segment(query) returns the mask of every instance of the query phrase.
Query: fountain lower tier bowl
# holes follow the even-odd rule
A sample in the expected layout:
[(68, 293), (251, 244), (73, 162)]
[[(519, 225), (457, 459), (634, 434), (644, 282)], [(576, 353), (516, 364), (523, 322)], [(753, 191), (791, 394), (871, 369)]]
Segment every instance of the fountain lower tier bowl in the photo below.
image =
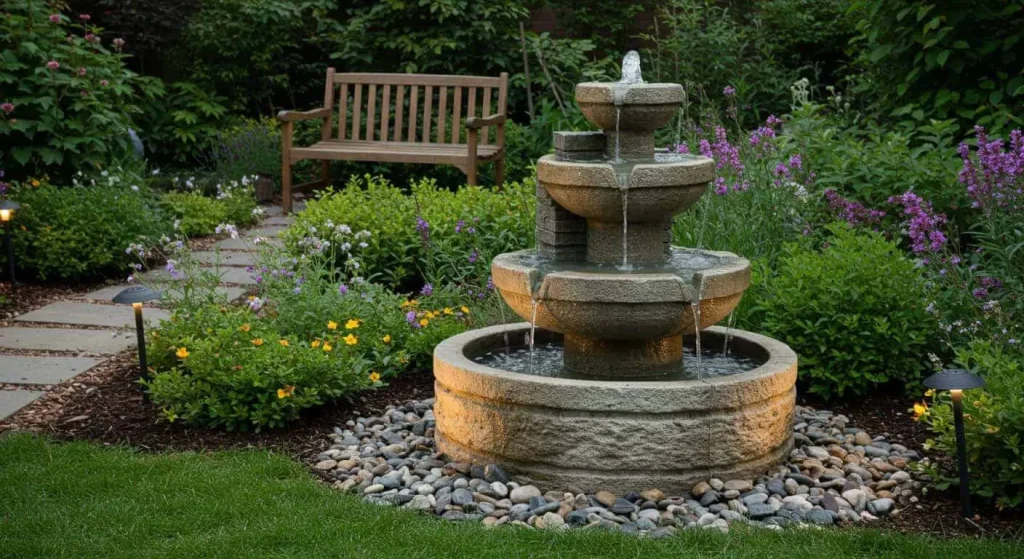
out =
[(627, 205), (626, 219), (630, 222), (661, 222), (691, 207), (703, 195), (707, 185), (714, 177), (715, 167), (712, 159), (700, 156), (659, 152), (646, 158), (615, 163), (606, 161), (575, 161), (559, 159), (557, 155), (547, 155), (537, 161), (537, 180), (558, 204), (571, 213), (589, 220), (613, 223), (623, 221), (623, 206)]
[[(667, 492), (686, 492), (695, 482), (713, 477), (727, 479), (756, 477), (782, 461), (791, 451), (797, 357), (787, 345), (764, 336), (731, 328), (729, 350), (756, 361), (754, 368), (737, 373), (698, 380), (638, 381), (580, 380), (516, 373), (477, 363), (476, 358), (505, 348), (506, 338), (519, 342), (531, 329), (526, 323), (497, 326), (463, 333), (438, 344), (434, 354), (436, 436), (440, 449), (453, 460), (501, 464), (515, 475), (524, 476), (544, 490), (576, 487), (588, 493), (606, 489), (619, 494), (654, 487)], [(703, 346), (722, 348), (726, 329), (717, 327), (702, 332)], [(538, 331), (537, 343), (557, 342), (558, 335)]]

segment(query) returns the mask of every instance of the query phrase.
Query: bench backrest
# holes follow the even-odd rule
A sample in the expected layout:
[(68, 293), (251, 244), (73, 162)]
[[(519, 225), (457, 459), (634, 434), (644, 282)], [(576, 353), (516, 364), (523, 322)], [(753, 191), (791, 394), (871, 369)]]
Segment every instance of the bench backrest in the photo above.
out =
[[(483, 117), (506, 112), (508, 83), (508, 73), (502, 73), (500, 77), (411, 74), (337, 73), (330, 67), (327, 72), (324, 107), (337, 106), (337, 133), (332, 134), (333, 123), (325, 123), (322, 133), (322, 140), (337, 139), (347, 141), (387, 141), (417, 143), (460, 144), (466, 141), (464, 120), (471, 116)], [(482, 144), (504, 144), (504, 130), (497, 127), (481, 128), (478, 142)]]

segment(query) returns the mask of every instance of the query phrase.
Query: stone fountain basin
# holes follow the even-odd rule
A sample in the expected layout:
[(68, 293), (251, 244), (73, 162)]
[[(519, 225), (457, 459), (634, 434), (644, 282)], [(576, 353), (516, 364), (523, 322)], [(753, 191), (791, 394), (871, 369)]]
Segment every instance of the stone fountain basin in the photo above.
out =
[(678, 107), (684, 100), (684, 90), (680, 84), (666, 83), (650, 83), (628, 84), (589, 82), (577, 84), (575, 91), (575, 96), (577, 103), (585, 117), (592, 123), (606, 132), (614, 132), (616, 128), (616, 108), (620, 111), (618, 117), (618, 130), (623, 131), (652, 132), (664, 126), (674, 118)]
[(596, 221), (621, 223), (623, 219), (623, 187), (627, 189), (627, 219), (631, 222), (659, 222), (683, 211), (695, 204), (705, 191), (707, 183), (715, 177), (714, 160), (702, 156), (658, 154), (654, 160), (632, 164), (617, 164), (560, 160), (556, 155), (547, 155), (537, 161), (537, 180), (558, 204), (573, 214)]
[[(532, 261), (533, 251), (527, 250), (499, 255), (492, 261), (492, 279), (507, 303), (523, 320), (530, 320), (533, 315), (533, 298), (537, 301), (536, 326), (549, 331), (603, 339), (642, 340), (661, 338), (694, 331), (694, 314), (690, 303), (696, 298), (694, 285), (671, 273), (618, 272), (612, 266), (600, 272), (544, 270)], [(701, 329), (711, 326), (727, 317), (738, 304), (750, 281), (750, 262), (731, 253), (691, 249), (693, 252), (723, 259), (725, 264), (702, 271), (703, 291), (700, 301)]]
[[(754, 478), (784, 460), (791, 448), (798, 356), (786, 345), (764, 336), (735, 329), (729, 330), (731, 351), (756, 358), (762, 365), (745, 372), (702, 380), (642, 381), (573, 380), (515, 373), (478, 364), (471, 359), (505, 346), (505, 336), (521, 341), (529, 330), (529, 324), (502, 325), (466, 332), (438, 344), (434, 354), (436, 436), (440, 449), (453, 460), (501, 464), (518, 476), (524, 476), (544, 490), (576, 487), (589, 493), (604, 489), (618, 493), (654, 487), (673, 493), (684, 492), (698, 481), (714, 477), (723, 479)], [(726, 329), (716, 327), (702, 332), (705, 347), (722, 347)], [(549, 341), (553, 334), (538, 332), (538, 344)]]

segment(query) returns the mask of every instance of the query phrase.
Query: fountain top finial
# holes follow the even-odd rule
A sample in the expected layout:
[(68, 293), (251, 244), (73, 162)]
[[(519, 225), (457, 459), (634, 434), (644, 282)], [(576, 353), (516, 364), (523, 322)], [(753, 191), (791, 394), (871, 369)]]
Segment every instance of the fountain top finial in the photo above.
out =
[(626, 53), (623, 59), (621, 70), (621, 77), (619, 83), (626, 84), (638, 84), (643, 83), (641, 72), (639, 53), (633, 49)]

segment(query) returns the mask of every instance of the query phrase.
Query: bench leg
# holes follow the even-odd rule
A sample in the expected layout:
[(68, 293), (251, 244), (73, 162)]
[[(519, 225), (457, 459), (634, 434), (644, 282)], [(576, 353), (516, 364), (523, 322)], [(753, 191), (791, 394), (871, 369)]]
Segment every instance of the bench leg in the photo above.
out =
[(478, 184), (477, 175), (477, 162), (474, 160), (468, 164), (465, 171), (467, 176), (467, 185), (474, 186)]
[(291, 212), (292, 204), (292, 172), (290, 160), (286, 158), (282, 162), (282, 212), (286, 215)]
[(505, 162), (504, 157), (495, 160), (495, 182), (496, 186), (500, 189), (504, 184), (505, 172)]
[(324, 160), (321, 165), (322, 167), (321, 176), (323, 184), (323, 188), (330, 186), (330, 161)]

